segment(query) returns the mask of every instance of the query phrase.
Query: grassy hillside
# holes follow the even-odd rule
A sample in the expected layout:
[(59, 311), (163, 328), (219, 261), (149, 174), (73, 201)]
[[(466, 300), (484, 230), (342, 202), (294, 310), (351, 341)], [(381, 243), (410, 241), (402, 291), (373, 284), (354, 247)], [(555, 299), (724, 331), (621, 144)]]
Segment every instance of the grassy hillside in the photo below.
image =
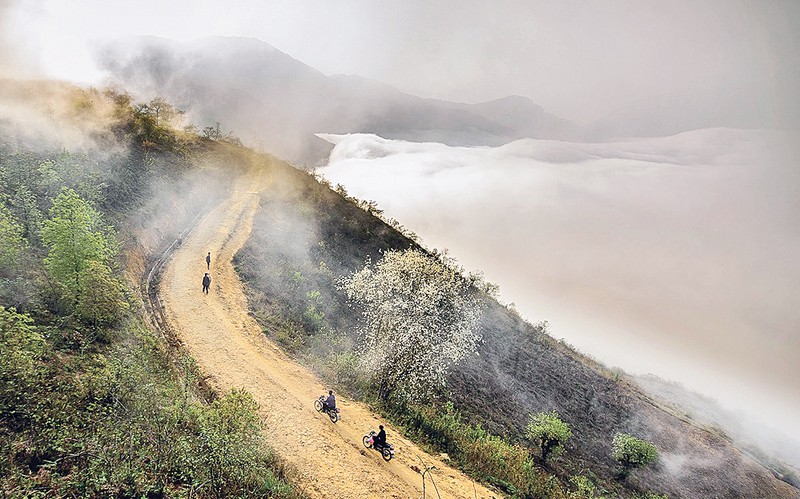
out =
[[(408, 434), (426, 443), (434, 450), (446, 453), (466, 470), (518, 497), (587, 497), (616, 496), (629, 497), (657, 493), (678, 497), (798, 497), (798, 490), (774, 478), (770, 472), (734, 448), (722, 435), (695, 426), (665, 411), (617, 373), (604, 368), (546, 334), (546, 324), (531, 325), (484, 293), (480, 350), (450, 372), (447, 390), (426, 404), (411, 405), (396, 401), (379, 401), (375, 391), (358, 373), (359, 318), (338, 288), (339, 279), (363, 267), (366, 259), (376, 262), (389, 249), (419, 248), (416, 242), (398, 224), (381, 221), (374, 206), (349, 199), (341, 188), (336, 192), (307, 174), (279, 164), (274, 173), (274, 189), (264, 194), (251, 239), (235, 259), (240, 272), (248, 283), (252, 312), (263, 325), (264, 333), (316, 368), (328, 381), (355, 396), (375, 403), (384, 413), (406, 426)], [(524, 433), (529, 413), (556, 411), (571, 428), (573, 435), (561, 456), (545, 464)], [(637, 470), (626, 480), (618, 479), (618, 464), (611, 458), (612, 438), (616, 432), (628, 433), (655, 443), (662, 457), (654, 467)], [(491, 286), (472, 276), (477, 287), (490, 290)]]
[(166, 117), (167, 106), (158, 115), (151, 105), (136, 105), (125, 93), (84, 90), (56, 83), (0, 81), (0, 334), (0, 487), (3, 497), (299, 497), (283, 477), (283, 465), (265, 449), (255, 403), (247, 393), (212, 394), (201, 391), (191, 357), (167, 347), (161, 336), (146, 325), (141, 299), (136, 289), (147, 263), (225, 189), (232, 169), (247, 163), (241, 150), (178, 131)]

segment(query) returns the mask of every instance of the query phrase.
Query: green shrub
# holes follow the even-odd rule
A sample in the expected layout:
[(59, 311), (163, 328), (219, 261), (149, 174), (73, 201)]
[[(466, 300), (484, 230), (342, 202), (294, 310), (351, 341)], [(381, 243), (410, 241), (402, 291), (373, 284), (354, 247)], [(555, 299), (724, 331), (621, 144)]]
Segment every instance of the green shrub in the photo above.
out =
[(599, 491), (597, 486), (589, 477), (582, 475), (576, 475), (571, 477), (569, 481), (573, 489), (573, 490), (569, 495), (570, 499), (603, 499), (607, 496), (602, 495), (604, 491)]
[[(76, 312), (81, 319), (92, 326), (98, 327), (109, 326), (118, 321), (121, 315), (129, 306), (125, 298), (123, 286), (114, 276), (108, 266), (96, 261), (92, 261), (79, 273), (79, 292), (77, 297)], [(104, 340), (109, 339), (104, 336)]]
[(34, 390), (43, 377), (44, 369), (40, 362), (44, 358), (46, 346), (44, 338), (33, 324), (33, 320), (29, 316), (17, 313), (14, 308), (6, 309), (0, 305), (0, 365), (0, 413), (9, 416), (14, 420), (29, 404), (28, 393)]
[(645, 441), (624, 433), (617, 433), (613, 436), (611, 457), (621, 465), (619, 476), (623, 478), (627, 477), (633, 469), (649, 465), (657, 461), (658, 457), (658, 452), (656, 447), (652, 443)]
[(549, 456), (558, 454), (563, 451), (564, 445), (572, 435), (572, 431), (566, 423), (560, 419), (559, 415), (554, 411), (547, 413), (539, 413), (529, 415), (529, 421), (526, 427), (525, 432), (526, 437), (532, 440), (538, 444), (541, 450), (542, 461), (546, 462)]
[(475, 426), (464, 423), (460, 415), (451, 402), (446, 402), (443, 407), (398, 405), (394, 407), (393, 418), (405, 427), (414, 438), (432, 447), (438, 452), (446, 452), (455, 463), (473, 477), (492, 484), (519, 498), (551, 498), (564, 497), (565, 494), (557, 478), (540, 470), (530, 458), (528, 449), (519, 445), (512, 444), (500, 436), (492, 435), (479, 425)]
[(572, 435), (572, 431), (569, 426), (558, 415), (555, 411), (550, 412), (541, 412), (528, 415), (528, 424), (525, 428), (525, 436), (537, 443), (542, 453), (542, 462), (547, 462), (548, 457), (561, 453), (564, 449), (564, 444), (569, 440)]
[(20, 256), (28, 245), (23, 235), (23, 228), (14, 218), (9, 210), (2, 203), (3, 199), (0, 196), (0, 269), (14, 268), (17, 264)]

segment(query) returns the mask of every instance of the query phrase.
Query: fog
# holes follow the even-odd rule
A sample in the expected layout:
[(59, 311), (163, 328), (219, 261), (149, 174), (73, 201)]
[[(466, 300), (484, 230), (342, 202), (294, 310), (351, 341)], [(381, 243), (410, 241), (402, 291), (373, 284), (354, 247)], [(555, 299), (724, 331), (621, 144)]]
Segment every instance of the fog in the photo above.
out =
[[(604, 2), (557, 2), (542, 0), (503, 0), (493, 3), (449, 0), (432, 3), (420, 0), (389, 3), (366, 0), (331, 1), (243, 0), (223, 6), (211, 0), (178, 0), (167, 3), (150, 0), (132, 2), (82, 1), (79, 9), (69, 2), (41, 0), (15, 3), (2, 11), (14, 52), (23, 54), (22, 60), (39, 64), (48, 75), (80, 81), (100, 80), (103, 76), (92, 60), (92, 50), (103, 39), (142, 34), (185, 40), (213, 35), (254, 37), (264, 41), (327, 74), (355, 74), (384, 82), (415, 95), (455, 101), (480, 102), (515, 94), (527, 97), (557, 115), (586, 125), (613, 115), (635, 117), (651, 128), (666, 120), (687, 125), (687, 112), (701, 113), (699, 126), (797, 127), (800, 116), (800, 30), (800, 3), (791, 0), (670, 2), (619, 0)], [(694, 106), (676, 114), (675, 103)], [(731, 109), (746, 109), (745, 117)]]
[(429, 247), (446, 248), (469, 269), (481, 270), (500, 287), (502, 297), (531, 321), (550, 320), (551, 332), (606, 363), (634, 372), (655, 373), (717, 398), (727, 406), (752, 413), (799, 439), (800, 433), (794, 425), (800, 418), (800, 364), (796, 363), (800, 344), (800, 176), (797, 167), (799, 137), (797, 133), (754, 130), (706, 129), (660, 138), (589, 144), (526, 139), (495, 148), (457, 148), (438, 144), (391, 141), (372, 135), (322, 136), (335, 143), (328, 166), (320, 170), (333, 184), (341, 183), (355, 197), (376, 201), (385, 212), (416, 232)]

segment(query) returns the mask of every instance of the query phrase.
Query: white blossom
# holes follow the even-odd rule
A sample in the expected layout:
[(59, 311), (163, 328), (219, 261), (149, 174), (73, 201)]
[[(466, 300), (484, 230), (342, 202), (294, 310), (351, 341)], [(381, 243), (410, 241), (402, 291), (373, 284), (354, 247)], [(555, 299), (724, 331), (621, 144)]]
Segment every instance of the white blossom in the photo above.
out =
[(425, 398), (437, 387), (443, 386), (450, 367), (476, 350), (480, 337), (478, 330), (480, 310), (476, 292), (453, 265), (415, 250), (388, 251), (374, 267), (368, 262), (364, 268), (342, 281), (341, 285), (351, 302), (361, 307), (364, 322), (360, 350), (362, 365), (379, 387), (379, 395), (384, 398), (393, 393), (411, 399)]

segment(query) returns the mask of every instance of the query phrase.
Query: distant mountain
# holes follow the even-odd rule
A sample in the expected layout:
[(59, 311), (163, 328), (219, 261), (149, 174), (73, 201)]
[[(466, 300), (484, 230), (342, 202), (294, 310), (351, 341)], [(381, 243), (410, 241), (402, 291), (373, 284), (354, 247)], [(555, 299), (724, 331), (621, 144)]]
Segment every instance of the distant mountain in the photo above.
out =
[(185, 43), (150, 37), (139, 37), (106, 45), (100, 53), (101, 65), (140, 98), (165, 97), (187, 113), (188, 118), (202, 128), (220, 122), (224, 130), (231, 130), (245, 142), (295, 162), (313, 165), (326, 157), (331, 145), (316, 137), (315, 133), (335, 133), (370, 132), (389, 138), (419, 141), (435, 141), (453, 145), (498, 145), (523, 137), (569, 139), (581, 134), (576, 125), (548, 113), (526, 98), (515, 96), (481, 104), (464, 104), (411, 96), (383, 83), (356, 76), (328, 76), (261, 41), (247, 38), (213, 37)]
[(800, 103), (789, 99), (781, 100), (781, 94), (760, 93), (747, 88), (731, 89), (720, 88), (689, 91), (678, 91), (633, 103), (585, 127), (586, 137), (595, 140), (623, 137), (644, 137), (667, 136), (691, 130), (721, 127), (747, 129), (800, 129)]

